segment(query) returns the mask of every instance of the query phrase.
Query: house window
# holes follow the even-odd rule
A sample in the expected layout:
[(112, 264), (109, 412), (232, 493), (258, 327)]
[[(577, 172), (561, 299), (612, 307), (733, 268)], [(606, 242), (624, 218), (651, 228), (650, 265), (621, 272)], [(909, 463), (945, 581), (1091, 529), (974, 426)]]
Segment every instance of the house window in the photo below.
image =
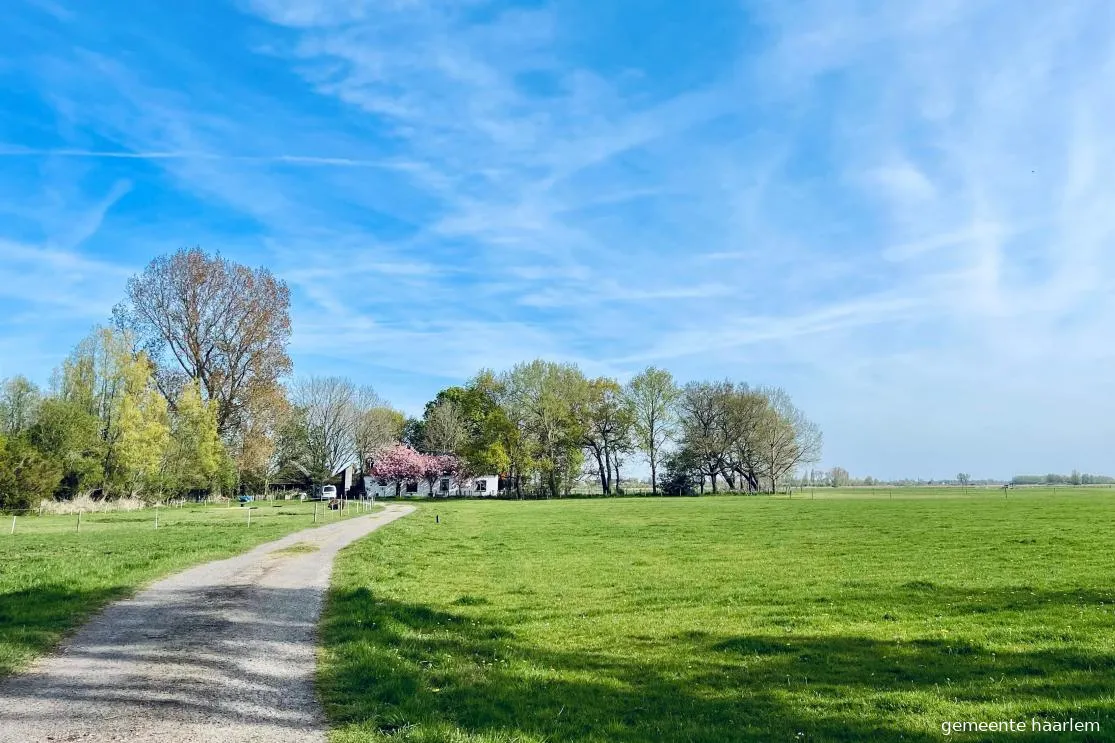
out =
[(440, 484), (440, 488), (441, 492), (448, 492), (450, 488), (450, 479), (446, 477), (441, 479)]
[(478, 479), (476, 482), (476, 490), (479, 492), (485, 492), (487, 489), (487, 479)]
[(418, 482), (406, 482), (405, 493), (418, 493)]

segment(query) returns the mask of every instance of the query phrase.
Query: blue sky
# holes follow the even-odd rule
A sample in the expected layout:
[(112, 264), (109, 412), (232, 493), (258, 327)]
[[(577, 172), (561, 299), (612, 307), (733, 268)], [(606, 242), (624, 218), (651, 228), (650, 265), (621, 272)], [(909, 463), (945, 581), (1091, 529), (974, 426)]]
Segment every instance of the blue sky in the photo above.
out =
[(1112, 354), (1115, 199), (1115, 15), (1109, 2), (934, 0), (924, 2), (579, 0), (516, 3), (473, 0), (262, 0), (147, 3), (20, 0), (6, 4), (0, 54), (0, 377), (23, 372), (40, 381), (122, 295), (127, 278), (157, 254), (194, 244), (273, 269), (293, 287), (293, 354), (298, 372), (350, 375), (413, 413), (434, 393), (485, 366), (501, 369), (535, 356), (578, 362), (588, 373), (626, 377), (649, 363), (669, 368), (682, 380), (723, 377), (784, 386), (826, 433), (824, 464), (882, 477), (1008, 476), (1017, 472), (1115, 471)]

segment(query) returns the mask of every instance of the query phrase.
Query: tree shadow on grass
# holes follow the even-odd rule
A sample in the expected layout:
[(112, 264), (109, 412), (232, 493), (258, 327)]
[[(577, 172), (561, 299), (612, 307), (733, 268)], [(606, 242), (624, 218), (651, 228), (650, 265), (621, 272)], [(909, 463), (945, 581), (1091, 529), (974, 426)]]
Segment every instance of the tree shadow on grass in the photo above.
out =
[[(1043, 651), (993, 654), (979, 647), (941, 641), (887, 642), (865, 637), (679, 634), (665, 640), (644, 639), (639, 659), (615, 653), (558, 651), (539, 647), (480, 616), (385, 599), (366, 589), (333, 592), (323, 628), (324, 659), (318, 681), (330, 719), (342, 732), (340, 740), (471, 741), (561, 741), (894, 740), (917, 741), (942, 740), (940, 711), (1004, 703), (1026, 718), (1100, 720), (1101, 735), (1053, 736), (1048, 740), (1105, 740), (1115, 729), (1112, 698), (1115, 657), (1105, 653)], [(969, 732), (963, 740), (982, 740)]]
[(78, 591), (67, 587), (46, 585), (0, 594), (0, 678), (15, 672), (30, 659), (54, 647), (63, 636), (77, 627), (93, 612), (113, 601), (127, 596), (131, 591), (125, 587)]

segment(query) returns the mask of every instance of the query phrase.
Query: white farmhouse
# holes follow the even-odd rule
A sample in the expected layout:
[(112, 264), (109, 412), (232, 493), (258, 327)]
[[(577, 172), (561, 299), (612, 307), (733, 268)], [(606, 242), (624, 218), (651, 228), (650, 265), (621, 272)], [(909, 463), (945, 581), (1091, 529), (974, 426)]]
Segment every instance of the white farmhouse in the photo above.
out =
[[(459, 482), (451, 476), (444, 476), (434, 483), (433, 495), (443, 497), (450, 496), (489, 497), (498, 495), (498, 476), (493, 474), (463, 479)], [(365, 493), (377, 498), (394, 497), (396, 492), (396, 485), (394, 481), (377, 480), (371, 477), (364, 477)], [(405, 496), (431, 496), (429, 484), (425, 479), (402, 484), (399, 493)]]

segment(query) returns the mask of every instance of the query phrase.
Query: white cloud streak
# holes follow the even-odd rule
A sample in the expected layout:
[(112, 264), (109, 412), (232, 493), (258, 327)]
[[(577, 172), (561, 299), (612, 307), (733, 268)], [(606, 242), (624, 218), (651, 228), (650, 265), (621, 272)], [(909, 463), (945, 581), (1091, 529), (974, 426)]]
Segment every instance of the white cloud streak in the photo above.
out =
[[(933, 449), (943, 471), (982, 468), (958, 461), (973, 447), (940, 444), (946, 424), (975, 409), (1006, 431), (1038, 416), (1046, 426), (1026, 446), (1047, 445), (1047, 468), (1109, 468), (1063, 408), (1067, 395), (1034, 398), (1034, 390), (1070, 387), (1112, 408), (1103, 361), (1115, 304), (1105, 289), (1113, 275), (1115, 136), (1109, 134), (1115, 22), (1099, 3), (934, 2), (886, 5), (813, 0), (748, 4), (737, 48), (725, 50), (722, 65), (675, 88), (617, 59), (611, 68), (577, 55), (563, 6), (508, 9), (486, 3), (256, 0), (240, 6), (255, 18), (244, 35), (254, 64), (281, 71), (284, 95), (269, 94), (166, 37), (151, 41), (174, 85), (93, 44), (33, 68), (67, 131), (80, 132), (57, 147), (3, 149), (0, 156), (20, 167), (71, 161), (106, 168), (153, 165), (177, 192), (253, 224), (230, 238), (247, 259), (267, 260), (296, 287), (296, 350), (325, 365), (366, 348), (368, 370), (398, 371), (427, 351), (439, 373), (455, 377), (536, 354), (578, 361), (622, 376), (640, 364), (669, 362), (682, 377), (735, 376), (788, 383), (825, 427), (833, 462), (876, 475), (907, 475), (919, 448)], [(96, 208), (103, 191), (74, 208), (90, 221), (43, 244), (71, 252), (105, 230)], [(1014, 467), (1006, 444), (980, 448), (993, 475)], [(857, 431), (857, 417), (882, 422), (873, 438)], [(996, 384), (1024, 369), (1026, 385)], [(1096, 364), (1061, 365), (1068, 352)], [(894, 406), (906, 406), (906, 420), (887, 417)], [(909, 440), (909, 452), (895, 452), (894, 440)]]

